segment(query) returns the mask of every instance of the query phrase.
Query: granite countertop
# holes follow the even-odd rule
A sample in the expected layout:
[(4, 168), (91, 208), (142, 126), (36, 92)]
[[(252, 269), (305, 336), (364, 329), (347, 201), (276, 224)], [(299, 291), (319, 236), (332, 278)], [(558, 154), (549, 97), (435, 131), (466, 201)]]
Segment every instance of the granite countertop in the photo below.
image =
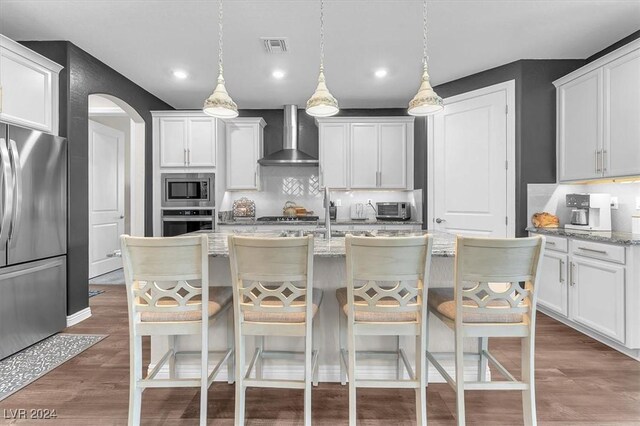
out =
[[(316, 221), (259, 221), (255, 220), (229, 221), (219, 221), (217, 225), (230, 226), (250, 226), (271, 225), (294, 226), (316, 226), (324, 224), (324, 219)], [(422, 221), (416, 220), (403, 221), (381, 220), (343, 220), (331, 221), (332, 225), (405, 225), (409, 226), (422, 225)]]
[[(413, 232), (399, 231), (381, 231), (377, 233), (374, 230), (373, 234), (381, 236), (409, 236), (422, 235), (426, 233), (434, 235), (433, 256), (444, 257), (453, 257), (455, 254), (455, 235), (442, 232), (426, 231), (417, 231)], [(215, 257), (228, 257), (228, 251), (227, 239), (230, 234), (249, 236), (272, 237), (281, 237), (280, 233), (276, 231), (266, 232), (243, 232), (207, 231), (198, 231), (192, 234), (197, 234), (204, 233), (208, 235), (209, 243), (209, 255)], [(314, 255), (322, 257), (345, 257), (345, 237), (333, 237), (329, 239), (319, 237), (314, 240)]]
[(629, 232), (609, 231), (587, 231), (571, 229), (567, 229), (563, 227), (555, 228), (543, 228), (527, 227), (526, 231), (547, 235), (574, 238), (591, 241), (627, 245), (640, 245), (640, 234), (634, 234)]

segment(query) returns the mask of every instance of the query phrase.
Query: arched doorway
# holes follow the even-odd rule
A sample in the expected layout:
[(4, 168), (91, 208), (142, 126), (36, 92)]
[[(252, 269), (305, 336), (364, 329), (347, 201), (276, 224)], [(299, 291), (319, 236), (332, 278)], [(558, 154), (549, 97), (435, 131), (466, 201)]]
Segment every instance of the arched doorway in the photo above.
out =
[(91, 94), (89, 98), (89, 127), (88, 142), (89, 156), (89, 278), (100, 276), (121, 268), (121, 261), (117, 254), (119, 250), (119, 237), (122, 233), (144, 236), (144, 194), (145, 122), (135, 109), (119, 98), (106, 94)]

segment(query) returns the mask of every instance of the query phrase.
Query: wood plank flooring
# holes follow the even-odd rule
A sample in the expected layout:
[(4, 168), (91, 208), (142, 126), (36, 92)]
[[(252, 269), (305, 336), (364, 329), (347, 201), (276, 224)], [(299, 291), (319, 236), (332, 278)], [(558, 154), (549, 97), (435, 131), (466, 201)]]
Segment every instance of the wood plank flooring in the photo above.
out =
[[(536, 365), (538, 419), (540, 425), (640, 425), (640, 363), (633, 360), (541, 314), (538, 319)], [(128, 332), (126, 298), (123, 285), (90, 286), (107, 292), (90, 299), (93, 317), (65, 331), (70, 333), (109, 334), (107, 338), (30, 385), (0, 403), (0, 424), (12, 424), (11, 420), (5, 418), (9, 409), (30, 408), (55, 409), (58, 417), (54, 420), (14, 422), (19, 424), (108, 425), (126, 425), (128, 402)], [(143, 393), (142, 419), (144, 425), (197, 425), (199, 410), (199, 392), (194, 389), (149, 389)], [(410, 390), (363, 389), (358, 391), (358, 416), (361, 425), (410, 425), (415, 423), (414, 393)], [(300, 390), (250, 389), (247, 393), (247, 425), (302, 425), (303, 395)], [(491, 391), (468, 391), (466, 395), (467, 423), (481, 425), (522, 425), (521, 401), (519, 392)], [(346, 425), (348, 417), (348, 388), (335, 384), (320, 384), (313, 392), (313, 418), (316, 425)], [(428, 420), (431, 425), (455, 425), (455, 394), (446, 384), (430, 384), (428, 391)], [(208, 416), (210, 425), (232, 425), (234, 412), (234, 387), (225, 383), (214, 383), (209, 392)], [(491, 339), (490, 348), (507, 367), (519, 374), (520, 348), (518, 340), (504, 339)], [(144, 352), (148, 359), (148, 341)]]

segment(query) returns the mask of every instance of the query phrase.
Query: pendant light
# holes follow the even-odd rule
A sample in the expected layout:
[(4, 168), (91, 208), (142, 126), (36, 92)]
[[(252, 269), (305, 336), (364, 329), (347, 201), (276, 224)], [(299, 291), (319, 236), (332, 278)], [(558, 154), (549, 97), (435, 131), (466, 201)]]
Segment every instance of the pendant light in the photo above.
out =
[(226, 119), (234, 118), (238, 116), (238, 111), (236, 103), (231, 98), (226, 90), (223, 74), (223, 0), (219, 0), (219, 48), (218, 57), (219, 73), (216, 86), (214, 91), (205, 101), (203, 111), (206, 114), (217, 118)]
[(330, 93), (325, 83), (324, 68), (323, 64), (324, 58), (324, 0), (320, 0), (320, 70), (316, 90), (307, 102), (306, 109), (307, 114), (317, 117), (326, 117), (336, 115), (339, 111), (338, 102)]
[(428, 71), (427, 60), (427, 1), (424, 0), (423, 5), (423, 71), (420, 88), (409, 104), (408, 113), (414, 116), (425, 116), (433, 114), (443, 109), (443, 101), (441, 97), (437, 95), (430, 84)]

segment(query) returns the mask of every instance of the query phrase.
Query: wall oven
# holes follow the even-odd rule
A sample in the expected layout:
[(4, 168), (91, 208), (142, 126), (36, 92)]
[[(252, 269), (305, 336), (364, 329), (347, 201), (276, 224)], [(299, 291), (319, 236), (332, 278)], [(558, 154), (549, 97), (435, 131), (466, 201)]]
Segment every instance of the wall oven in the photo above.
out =
[(162, 209), (162, 237), (169, 237), (197, 231), (206, 230), (210, 231), (214, 229), (214, 209)]
[(173, 207), (204, 207), (213, 208), (215, 205), (215, 175), (212, 173), (164, 173), (161, 175), (162, 185), (162, 208)]

